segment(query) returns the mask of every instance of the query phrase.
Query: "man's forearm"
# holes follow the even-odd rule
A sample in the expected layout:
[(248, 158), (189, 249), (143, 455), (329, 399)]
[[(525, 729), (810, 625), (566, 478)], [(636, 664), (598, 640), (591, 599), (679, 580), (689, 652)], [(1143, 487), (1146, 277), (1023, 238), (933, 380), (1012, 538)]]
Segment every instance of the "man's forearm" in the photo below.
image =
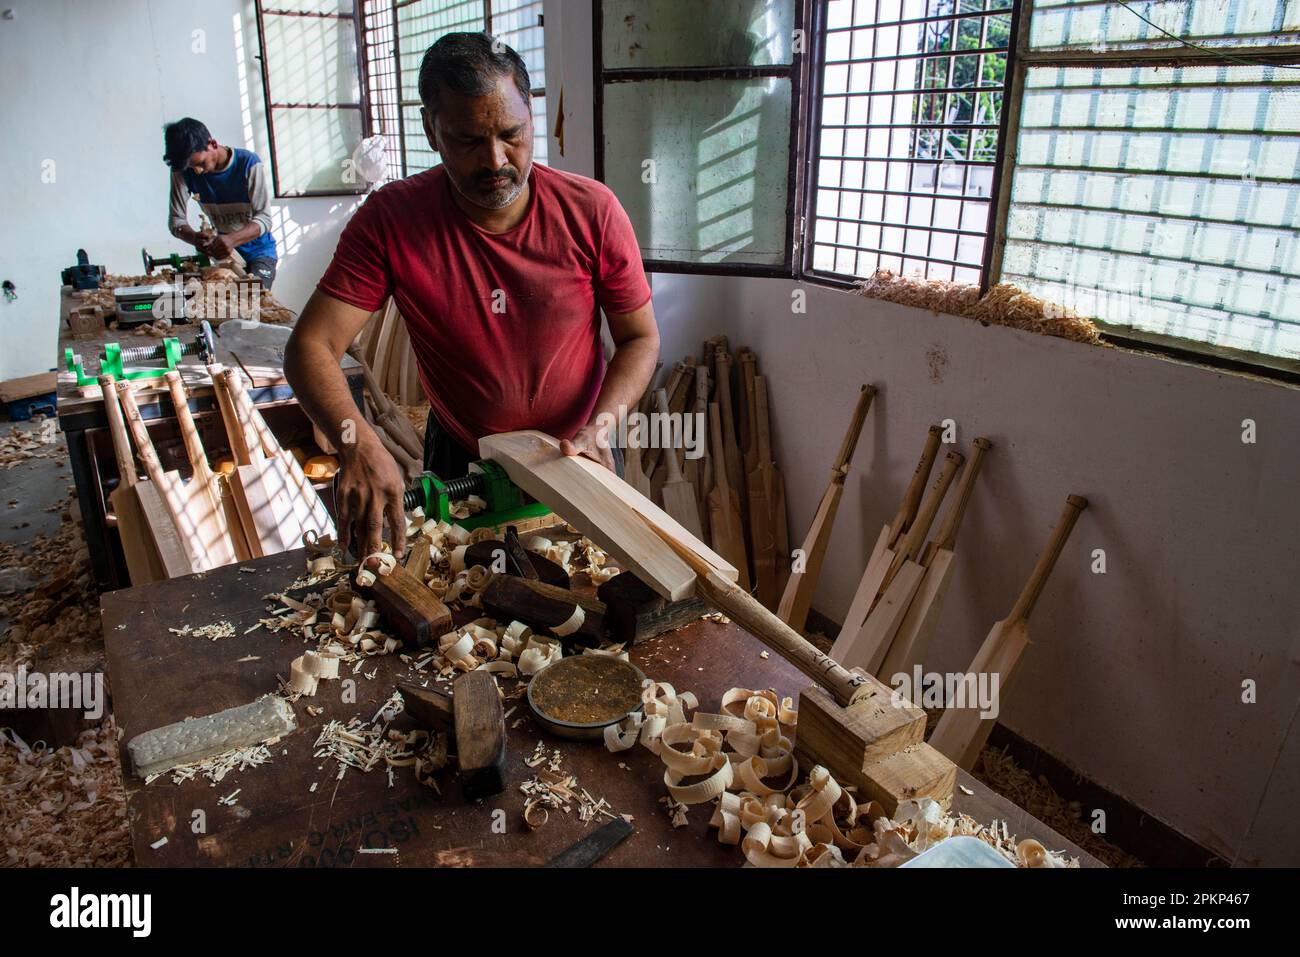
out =
[(304, 341), (296, 344), (296, 348), (286, 351), (284, 371), (298, 401), (310, 419), (339, 451), (377, 437), (354, 401), (338, 358), (322, 343)]
[(613, 416), (620, 420), (635, 407), (650, 383), (659, 355), (659, 340), (657, 336), (643, 336), (631, 339), (618, 346), (608, 365), (599, 395), (592, 413), (591, 421), (595, 422), (603, 415)]

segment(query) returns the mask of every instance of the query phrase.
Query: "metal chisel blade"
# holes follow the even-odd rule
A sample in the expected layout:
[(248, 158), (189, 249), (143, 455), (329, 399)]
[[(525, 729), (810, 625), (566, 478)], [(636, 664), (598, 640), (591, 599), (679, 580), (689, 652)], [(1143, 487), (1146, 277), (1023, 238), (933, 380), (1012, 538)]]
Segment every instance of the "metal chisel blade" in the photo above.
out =
[(589, 867), (593, 865), (634, 832), (633, 826), (625, 820), (617, 819), (608, 823), (559, 854), (546, 863), (546, 868), (578, 868)]

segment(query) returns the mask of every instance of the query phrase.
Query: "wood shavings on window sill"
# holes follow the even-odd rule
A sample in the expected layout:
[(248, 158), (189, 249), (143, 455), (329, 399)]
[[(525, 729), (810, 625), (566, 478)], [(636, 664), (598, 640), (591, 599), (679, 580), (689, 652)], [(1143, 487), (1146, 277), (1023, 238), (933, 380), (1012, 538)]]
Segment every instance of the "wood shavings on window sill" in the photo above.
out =
[(972, 319), (987, 325), (999, 325), (1099, 346), (1104, 345), (1098, 328), (1092, 320), (1079, 315), (1072, 310), (1043, 300), (1011, 284), (1000, 284), (992, 288), (981, 299), (978, 286), (942, 280), (898, 275), (887, 269), (879, 269), (873, 276), (855, 284), (857, 295)]

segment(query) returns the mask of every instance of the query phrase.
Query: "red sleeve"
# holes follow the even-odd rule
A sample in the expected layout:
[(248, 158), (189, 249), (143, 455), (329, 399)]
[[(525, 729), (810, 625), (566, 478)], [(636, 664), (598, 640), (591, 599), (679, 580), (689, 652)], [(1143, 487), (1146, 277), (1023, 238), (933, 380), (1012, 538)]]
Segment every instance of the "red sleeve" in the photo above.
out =
[(600, 251), (595, 279), (597, 301), (605, 311), (618, 314), (629, 313), (643, 306), (651, 298), (651, 290), (645, 274), (638, 242), (630, 220), (617, 198), (610, 192), (606, 203), (600, 237)]
[(341, 233), (332, 261), (317, 286), (319, 290), (335, 298), (369, 312), (377, 311), (393, 291), (393, 285), (387, 246), (383, 237), (391, 234), (391, 230), (383, 228), (386, 204), (381, 201), (382, 190), (374, 194), (357, 209)]

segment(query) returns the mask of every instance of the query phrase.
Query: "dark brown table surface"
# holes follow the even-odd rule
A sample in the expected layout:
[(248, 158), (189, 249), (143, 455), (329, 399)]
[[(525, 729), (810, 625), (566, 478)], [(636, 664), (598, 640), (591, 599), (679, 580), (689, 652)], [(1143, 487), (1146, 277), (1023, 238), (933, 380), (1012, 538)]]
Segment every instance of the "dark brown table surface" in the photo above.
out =
[[(636, 833), (600, 862), (606, 866), (737, 867), (744, 862), (738, 847), (720, 845), (708, 824), (712, 804), (691, 807), (688, 827), (673, 829), (663, 803), (663, 762), (640, 746), (614, 755), (599, 742), (564, 741), (538, 729), (521, 697), (509, 718), (505, 793), (473, 804), (463, 801), (454, 767), (438, 773), (442, 796), (415, 782), (411, 768), (394, 768), (392, 787), (382, 767), (365, 774), (350, 767), (340, 782), (337, 761), (312, 757), (319, 730), (331, 719), (371, 718), (390, 696), (399, 677), (419, 677), (395, 655), (369, 658), (356, 677), (356, 703), (342, 703), (340, 682), (321, 682), (321, 692), (294, 705), (300, 727), (273, 746), (271, 763), (231, 773), (215, 786), (200, 777), (175, 786), (166, 775), (147, 786), (130, 772), (124, 743), (136, 734), (192, 716), (211, 714), (272, 692), (305, 646), (299, 635), (245, 630), (267, 615), (265, 594), (280, 591), (305, 572), (304, 552), (297, 551), (200, 574), (113, 592), (101, 599), (113, 710), (121, 730), (128, 813), (137, 864), (145, 866), (414, 866), (541, 864), (594, 830), (606, 817), (583, 823), (574, 812), (551, 811), (548, 823), (534, 832), (523, 823), (520, 785), (536, 773), (524, 764), (540, 740), (563, 753), (563, 765), (594, 798), (606, 798), (615, 813), (631, 813)], [(734, 624), (703, 620), (634, 647), (631, 658), (648, 676), (696, 693), (702, 711), (718, 711), (722, 694), (734, 686), (767, 688), (796, 697), (808, 680)], [(1100, 863), (1039, 821), (961, 771), (953, 805), (983, 823), (1004, 819), (1010, 832), (1078, 857), (1085, 867)], [(169, 628), (220, 621), (233, 621), (237, 635), (216, 641), (172, 634)], [(494, 810), (503, 810), (505, 833), (494, 832)], [(196, 810), (206, 816), (206, 832), (195, 833)], [(360, 848), (397, 848), (397, 853), (357, 853)], [(233, 807), (217, 801), (240, 788)], [(306, 705), (325, 708), (317, 718), (307, 714)], [(410, 727), (410, 717), (400, 716), (393, 727)]]

